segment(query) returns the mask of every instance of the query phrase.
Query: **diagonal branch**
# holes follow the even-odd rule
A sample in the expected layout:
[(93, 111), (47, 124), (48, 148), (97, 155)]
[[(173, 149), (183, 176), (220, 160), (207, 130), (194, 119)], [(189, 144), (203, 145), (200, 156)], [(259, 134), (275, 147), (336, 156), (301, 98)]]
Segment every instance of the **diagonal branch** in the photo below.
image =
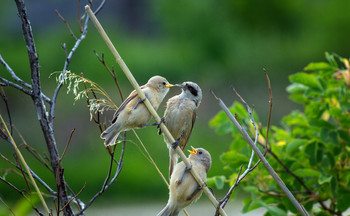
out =
[[(136, 80), (123, 60), (109, 38), (108, 37), (103, 28), (97, 19), (94, 13), (93, 13), (88, 5), (86, 4), (85, 9), (92, 20), (95, 26), (103, 38), (110, 50), (114, 56), (117, 62), (136, 91), (141, 99), (145, 99), (143, 102), (151, 114), (157, 122), (161, 122), (161, 120), (159, 116), (149, 101), (145, 96)], [(189, 161), (181, 149), (178, 146), (175, 150), (177, 154), (181, 157), (182, 161), (185, 163), (186, 167), (190, 167), (191, 165)], [(218, 205), (218, 202), (211, 192), (207, 187), (203, 187), (204, 192), (215, 207)], [(162, 122), (159, 126), (165, 135), (170, 141), (172, 144), (175, 140), (165, 125)], [(191, 169), (190, 172), (199, 185), (206, 185), (202, 179), (194, 169)], [(223, 215), (227, 215), (221, 207), (219, 212)]]
[(308, 216), (309, 214), (308, 213), (303, 206), (303, 205), (298, 202), (279, 176), (274, 170), (263, 155), (258, 148), (254, 143), (248, 134), (239, 124), (227, 107), (223, 102), (221, 99), (216, 97), (216, 98), (219, 102), (220, 107), (222, 108), (228, 117), (246, 140), (250, 146), (254, 151), (257, 155), (267, 170), (281, 188), (285, 193), (289, 199), (299, 212), (300, 214), (304, 216)]
[[(118, 167), (117, 168), (113, 177), (110, 180), (111, 175), (112, 167), (114, 159), (114, 149), (110, 154), (111, 158), (110, 163), (109, 170), (106, 178), (103, 185), (102, 186), (101, 190), (95, 194), (81, 211), (77, 214), (75, 215), (78, 216), (83, 215), (87, 208), (91, 206), (93, 202), (107, 190), (117, 179), (122, 169), (124, 163), (123, 161), (125, 149), (125, 142), (126, 144), (125, 136), (124, 136), (122, 148), (120, 157), (119, 162), (117, 162)], [(124, 131), (124, 135), (126, 134)]]
[[(52, 100), (52, 105), (50, 109), (50, 117), (51, 121), (54, 117), (54, 113), (56, 104), (56, 102), (58, 95), (59, 92), (64, 83), (66, 72), (73, 56), (77, 49), (81, 43), (86, 37), (87, 32), (88, 28), (89, 16), (86, 16), (84, 24), (83, 33), (82, 31), (81, 35), (79, 39), (76, 39), (76, 41), (73, 47), (66, 58), (65, 61), (60, 80), (59, 79), (59, 83), (55, 90)], [(105, 0), (102, 0), (99, 6), (96, 10), (95, 13), (98, 13), (103, 7), (105, 3)]]
[[(0, 54), (0, 62), (6, 69), (10, 74), (14, 81), (18, 83), (19, 84), (16, 84), (5, 79), (1, 77), (0, 78), (4, 83), (3, 86), (10, 86), (14, 87), (19, 90), (27, 94), (28, 95), (32, 96), (32, 95), (31, 91), (27, 90), (29, 89), (32, 90), (32, 86), (24, 81), (18, 77), (12, 69), (6, 62), (2, 57)], [(42, 97), (47, 103), (51, 104), (51, 100), (49, 97), (42, 93)], [(27, 87), (28, 89), (26, 89)]]

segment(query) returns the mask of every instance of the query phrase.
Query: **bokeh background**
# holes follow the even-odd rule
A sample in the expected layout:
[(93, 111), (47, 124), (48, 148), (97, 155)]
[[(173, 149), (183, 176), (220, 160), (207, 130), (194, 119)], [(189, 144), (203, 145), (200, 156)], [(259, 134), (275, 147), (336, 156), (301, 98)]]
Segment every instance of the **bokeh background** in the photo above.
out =
[[(323, 61), (325, 51), (336, 53), (347, 58), (350, 52), (349, 40), (350, 30), (350, 1), (344, 0), (335, 1), (323, 0), (287, 0), (283, 1), (231, 0), (216, 1), (212, 0), (193, 1), (181, 0), (175, 1), (118, 0), (108, 1), (98, 17), (103, 26), (124, 60), (140, 84), (145, 83), (152, 76), (157, 74), (165, 77), (172, 83), (179, 83), (185, 81), (194, 81), (201, 86), (204, 96), (198, 112), (198, 117), (188, 146), (200, 146), (209, 150), (212, 154), (213, 164), (208, 176), (230, 174), (230, 170), (224, 170), (220, 161), (220, 154), (228, 149), (231, 141), (231, 137), (217, 136), (207, 123), (220, 109), (209, 91), (211, 89), (229, 105), (237, 99), (229, 88), (233, 84), (245, 99), (259, 114), (262, 124), (266, 126), (269, 103), (267, 83), (263, 70), (265, 67), (270, 77), (273, 93), (273, 105), (272, 124), (279, 124), (282, 116), (299, 107), (289, 100), (285, 89), (288, 84), (288, 75), (300, 71), (309, 62)], [(84, 202), (101, 188), (108, 170), (109, 158), (99, 135), (98, 127), (91, 121), (85, 100), (74, 101), (72, 93), (66, 94), (67, 87), (63, 87), (58, 98), (56, 111), (55, 130), (59, 151), (62, 152), (72, 129), (77, 129), (63, 161), (66, 179), (74, 191), (78, 191), (87, 183), (80, 197)], [(56, 85), (56, 75), (49, 75), (63, 69), (65, 54), (61, 46), (65, 43), (69, 51), (72, 47), (75, 41), (55, 12), (56, 8), (69, 23), (75, 34), (79, 36), (77, 8), (83, 13), (84, 0), (78, 5), (77, 1), (65, 0), (31, 0), (26, 3), (39, 55), (42, 87), (47, 96), (52, 97)], [(124, 167), (116, 183), (97, 200), (90, 215), (94, 215), (102, 209), (112, 209), (113, 214), (118, 215), (118, 207), (125, 206), (130, 209), (154, 205), (150, 214), (156, 214), (167, 201), (168, 191), (155, 169), (145, 157), (134, 135), (129, 132), (124, 161)], [(122, 102), (113, 81), (93, 52), (104, 53), (107, 64), (115, 69), (124, 94), (128, 95), (132, 88), (94, 27), (90, 23), (87, 37), (82, 43), (72, 59), (69, 69), (76, 74), (84, 73), (85, 77), (97, 83), (104, 88), (118, 105)], [(0, 9), (0, 54), (23, 80), (30, 82), (30, 73), (27, 54), (15, 5), (13, 1), (2, 1)], [(8, 97), (13, 123), (29, 144), (44, 154), (47, 150), (44, 142), (31, 99), (12, 88), (6, 87), (5, 91)], [(158, 136), (155, 128), (146, 128), (137, 131), (142, 140), (162, 172), (167, 176), (168, 160), (168, 152), (162, 137)], [(29, 164), (42, 178), (49, 182), (53, 182), (53, 176), (22, 148), (23, 153)], [(0, 198), (12, 206), (20, 197), (4, 183), (0, 183)], [(0, 152), (12, 159), (13, 150), (6, 141), (0, 140)], [(20, 187), (25, 186), (23, 181), (10, 172), (5, 177)], [(0, 159), (1, 176), (12, 166)], [(232, 203), (240, 203), (246, 194), (240, 192)], [(6, 118), (5, 105), (0, 101), (0, 114)], [(6, 70), (1, 65), (0, 75), (10, 79)], [(180, 89), (172, 89), (166, 99), (180, 92)], [(221, 196), (227, 191), (226, 187), (221, 191), (214, 188), (217, 195)], [(114, 112), (104, 112), (104, 118), (110, 119)], [(239, 204), (230, 210), (236, 212), (241, 211)], [(164, 111), (165, 101), (158, 111), (161, 116)], [(212, 209), (209, 203), (200, 208)], [(201, 202), (208, 202), (203, 195)], [(213, 215), (207, 211), (202, 215)], [(17, 143), (22, 142), (16, 135)], [(100, 2), (94, 1), (95, 6)]]

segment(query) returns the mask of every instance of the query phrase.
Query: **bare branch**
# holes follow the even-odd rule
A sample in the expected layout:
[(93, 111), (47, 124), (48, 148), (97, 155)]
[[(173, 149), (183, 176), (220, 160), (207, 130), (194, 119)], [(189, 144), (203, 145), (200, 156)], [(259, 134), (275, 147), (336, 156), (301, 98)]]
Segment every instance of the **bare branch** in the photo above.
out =
[(109, 188), (117, 179), (122, 169), (123, 165), (123, 159), (125, 150), (125, 146), (126, 140), (124, 135), (121, 153), (117, 168), (113, 177), (108, 183), (108, 181), (110, 177), (113, 161), (114, 160), (114, 151), (110, 152), (113, 153), (113, 154), (110, 155), (111, 157), (110, 165), (108, 173), (103, 185), (100, 191), (94, 195), (82, 210), (77, 214), (75, 215), (78, 216), (83, 215), (87, 208), (91, 206), (91, 204)]
[(8, 65), (2, 57), (0, 54), (0, 62), (6, 69), (10, 74), (11, 76), (16, 82), (25, 87), (31, 89), (31, 85), (25, 82), (17, 76), (10, 66)]
[(12, 120), (10, 111), (7, 98), (5, 93), (2, 87), (0, 85), (0, 95), (3, 100), (5, 104), (8, 117), (10, 128), (10, 133), (12, 136), (13, 129), (12, 124)]
[(301, 214), (304, 216), (309, 215), (303, 206), (303, 205), (298, 202), (290, 191), (286, 186), (283, 181), (279, 176), (274, 170), (260, 151), (254, 143), (248, 134), (239, 124), (227, 107), (222, 101), (221, 99), (216, 97), (216, 98), (219, 102), (220, 107), (222, 108), (228, 117), (233, 123), (240, 132), (257, 155), (260, 159), (267, 170), (269, 172), (276, 182), (281, 188), (285, 193), (289, 199), (299, 212)]
[[(69, 53), (65, 60), (64, 66), (62, 72), (61, 79), (59, 82), (58, 86), (57, 86), (52, 99), (52, 105), (50, 109), (50, 117), (51, 121), (54, 117), (54, 113), (56, 104), (57, 97), (60, 90), (63, 85), (67, 69), (74, 54), (81, 43), (85, 38), (87, 33), (89, 18), (89, 16), (86, 16), (84, 24), (83, 32), (81, 34), (80, 38), (76, 40), (76, 41), (73, 47)], [(99, 6), (96, 11), (96, 13), (100, 11), (103, 7), (105, 3), (105, 0), (103, 0)]]
[(224, 208), (231, 196), (234, 188), (236, 187), (243, 178), (240, 178), (240, 175), (242, 171), (243, 165), (244, 164), (242, 164), (239, 171), (238, 175), (235, 182), (231, 187), (228, 192), (222, 200), (220, 200), (218, 205), (216, 209), (216, 213), (215, 216), (219, 216), (220, 214), (219, 209), (221, 208), (219, 207)]
[(70, 33), (72, 37), (76, 40), (77, 40), (77, 38), (73, 32), (69, 24), (64, 18), (58, 11), (59, 10), (55, 10), (55, 11), (57, 15), (62, 21), (66, 26)]
[[(267, 73), (265, 69), (264, 70), (264, 71), (266, 78), (268, 82), (269, 96), (270, 97), (269, 104), (270, 104), (268, 120), (267, 126), (266, 139), (265, 146), (265, 150), (264, 154), (265, 156), (268, 146), (268, 142), (270, 126), (271, 117), (272, 113), (272, 109), (273, 101), (271, 85), (270, 80)], [(270, 148), (271, 150), (271, 145)]]
[(0, 83), (0, 86), (11, 86), (30, 96), (32, 96), (32, 92), (19, 85), (5, 79), (6, 78), (0, 77), (0, 81), (2, 81), (2, 83)]
[[(10, 74), (14, 81), (20, 84), (21, 85), (16, 84), (5, 79), (1, 77), (0, 78), (1, 81), (5, 83), (2, 84), (0, 83), (1, 86), (12, 86), (28, 95), (32, 96), (32, 92), (24, 88), (26, 88), (32, 90), (32, 86), (29, 84), (25, 82), (17, 76), (10, 66), (8, 65), (2, 57), (0, 54), (0, 62), (7, 70)], [(42, 98), (48, 103), (51, 104), (51, 99), (47, 96), (44, 94), (42, 94)]]
[(0, 196), (0, 200), (6, 207), (11, 213), (13, 216), (16, 216), (10, 207), (5, 203), (1, 197)]
[(107, 65), (104, 59), (104, 53), (102, 53), (102, 57), (101, 58), (95, 50), (94, 49), (94, 53), (98, 59), (104, 66), (105, 68), (112, 77), (117, 87), (122, 101), (124, 101), (124, 99), (119, 83), (115, 72), (114, 69), (110, 70), (110, 69)]
[(31, 201), (25, 194), (25, 193), (9, 182), (4, 178), (0, 176), (0, 180), (7, 184), (8, 185), (13, 189), (18, 192), (21, 196), (29, 202), (34, 210), (41, 216), (44, 216), (38, 209), (34, 207)]

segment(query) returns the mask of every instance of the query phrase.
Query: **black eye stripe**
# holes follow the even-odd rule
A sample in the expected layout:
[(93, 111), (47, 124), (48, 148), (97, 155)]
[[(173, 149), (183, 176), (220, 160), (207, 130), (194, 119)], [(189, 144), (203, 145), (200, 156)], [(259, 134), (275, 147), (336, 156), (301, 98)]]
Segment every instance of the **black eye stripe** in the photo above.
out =
[(194, 88), (192, 86), (188, 85), (187, 88), (191, 93), (192, 95), (197, 96), (198, 95), (198, 91)]

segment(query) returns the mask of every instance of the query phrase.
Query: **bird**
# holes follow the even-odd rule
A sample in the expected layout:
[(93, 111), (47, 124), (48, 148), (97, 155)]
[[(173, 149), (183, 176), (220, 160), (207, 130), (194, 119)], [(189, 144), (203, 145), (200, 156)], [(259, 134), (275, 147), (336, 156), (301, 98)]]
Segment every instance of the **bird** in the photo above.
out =
[[(162, 119), (169, 131), (176, 141), (175, 143), (171, 143), (168, 138), (164, 135), (164, 141), (168, 144), (170, 160), (169, 165), (169, 180), (170, 178), (175, 164), (177, 163), (178, 157), (174, 149), (178, 146), (183, 150), (184, 150), (188, 142), (191, 135), (192, 131), (196, 118), (196, 113), (202, 99), (202, 92), (200, 87), (196, 83), (187, 81), (180, 84), (175, 84), (175, 86), (181, 87), (182, 91), (179, 95), (176, 95), (167, 101), (167, 106)], [(159, 134), (163, 133), (159, 129)]]
[[(114, 145), (118, 137), (121, 132), (136, 128), (141, 128), (147, 125), (152, 116), (145, 105), (142, 102), (146, 99), (141, 99), (135, 90), (130, 93), (130, 94), (124, 102), (120, 106), (115, 113), (112, 120), (112, 124), (104, 131), (102, 132), (100, 136), (104, 141), (105, 146), (110, 146)], [(141, 89), (155, 110), (157, 110), (160, 104), (173, 85), (168, 82), (164, 77), (158, 76), (152, 76), (145, 85), (141, 86)]]
[(193, 202), (200, 198), (202, 192), (202, 188), (207, 185), (199, 185), (192, 175), (192, 174), (187, 171), (190, 169), (194, 169), (198, 174), (203, 181), (206, 182), (207, 174), (211, 166), (211, 157), (209, 152), (202, 148), (198, 148), (196, 149), (192, 147), (192, 151), (188, 151), (190, 152), (188, 159), (191, 164), (191, 168), (187, 168), (183, 161), (179, 163), (175, 166), (173, 174), (170, 180), (169, 193), (169, 197), (167, 205), (159, 212), (157, 216), (177, 216), (181, 210)]

